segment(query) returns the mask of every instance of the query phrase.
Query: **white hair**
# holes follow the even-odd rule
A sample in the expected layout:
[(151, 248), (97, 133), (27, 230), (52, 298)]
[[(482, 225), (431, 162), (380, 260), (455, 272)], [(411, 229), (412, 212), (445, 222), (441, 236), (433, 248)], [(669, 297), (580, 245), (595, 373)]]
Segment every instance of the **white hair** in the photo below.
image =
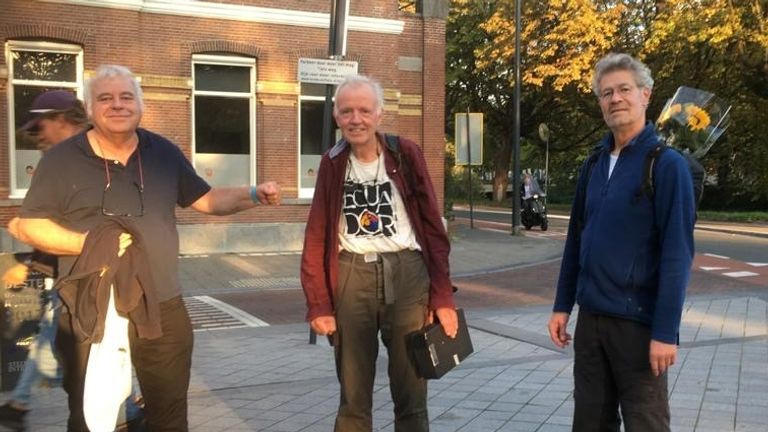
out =
[[(334, 96), (335, 100), (344, 88), (351, 87), (368, 86), (373, 92), (375, 96), (375, 107), (378, 113), (383, 112), (384, 102), (383, 89), (378, 81), (363, 75), (355, 74), (347, 75), (344, 79), (336, 88)], [(333, 111), (336, 111), (335, 106)]]
[(95, 73), (86, 83), (84, 91), (84, 97), (89, 117), (92, 113), (92, 108), (94, 100), (93, 88), (97, 82), (105, 79), (122, 78), (126, 78), (131, 82), (139, 109), (143, 112), (144, 108), (143, 97), (143, 93), (140, 84), (134, 75), (127, 67), (118, 65), (102, 65), (97, 68)]

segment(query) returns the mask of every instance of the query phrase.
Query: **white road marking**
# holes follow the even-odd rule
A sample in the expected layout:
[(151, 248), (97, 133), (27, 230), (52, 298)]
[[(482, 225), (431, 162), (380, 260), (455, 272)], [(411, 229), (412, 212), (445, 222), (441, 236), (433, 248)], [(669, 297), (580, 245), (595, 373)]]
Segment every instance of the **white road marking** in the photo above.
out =
[(736, 272), (731, 272), (723, 273), (723, 275), (731, 277), (738, 278), (754, 276), (758, 276), (760, 274), (756, 273), (747, 271), (738, 271)]
[(269, 256), (287, 256), (298, 255), (302, 253), (299, 251), (288, 251), (286, 252), (263, 252), (241, 253), (237, 254), (240, 256), (250, 257)]
[(483, 228), (484, 230), (489, 231), (496, 232), (500, 233), (509, 234), (509, 231), (507, 230), (492, 228)]
[(761, 267), (768, 266), (768, 263), (749, 262), (748, 262), (745, 264), (747, 264), (754, 267)]
[(235, 307), (208, 296), (194, 296), (195, 299), (210, 305), (223, 312), (231, 316), (235, 319), (247, 326), (252, 327), (264, 327), (269, 326), (269, 324)]
[(705, 256), (722, 259), (731, 259), (727, 256), (725, 256), (708, 253), (704, 253), (703, 255)]
[(698, 267), (702, 270), (707, 271), (713, 271), (726, 270), (730, 268), (728, 267), (715, 267), (702, 266)]

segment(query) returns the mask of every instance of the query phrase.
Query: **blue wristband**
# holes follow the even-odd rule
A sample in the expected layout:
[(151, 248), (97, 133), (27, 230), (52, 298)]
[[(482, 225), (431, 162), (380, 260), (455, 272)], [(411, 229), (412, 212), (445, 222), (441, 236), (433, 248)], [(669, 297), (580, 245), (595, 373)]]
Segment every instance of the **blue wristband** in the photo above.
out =
[(250, 197), (254, 204), (259, 205), (260, 203), (257, 193), (257, 186), (250, 186)]

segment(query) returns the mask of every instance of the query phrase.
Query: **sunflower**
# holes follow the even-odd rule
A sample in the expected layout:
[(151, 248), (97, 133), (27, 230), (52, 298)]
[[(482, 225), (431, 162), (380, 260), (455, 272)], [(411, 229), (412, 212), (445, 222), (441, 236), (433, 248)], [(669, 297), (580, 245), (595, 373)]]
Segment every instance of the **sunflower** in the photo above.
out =
[(705, 129), (709, 125), (711, 121), (709, 114), (704, 110), (694, 104), (689, 104), (685, 109), (686, 113), (688, 116), (687, 123), (689, 127), (692, 131), (696, 131)]

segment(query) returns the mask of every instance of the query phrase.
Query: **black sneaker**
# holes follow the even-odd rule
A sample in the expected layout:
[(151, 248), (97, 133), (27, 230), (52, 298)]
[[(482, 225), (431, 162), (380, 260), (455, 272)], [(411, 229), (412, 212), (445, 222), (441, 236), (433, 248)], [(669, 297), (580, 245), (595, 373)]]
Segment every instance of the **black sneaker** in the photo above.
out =
[(24, 418), (28, 412), (28, 410), (22, 410), (14, 408), (9, 402), (0, 407), (0, 425), (10, 429), (15, 432), (20, 432), (24, 431)]

